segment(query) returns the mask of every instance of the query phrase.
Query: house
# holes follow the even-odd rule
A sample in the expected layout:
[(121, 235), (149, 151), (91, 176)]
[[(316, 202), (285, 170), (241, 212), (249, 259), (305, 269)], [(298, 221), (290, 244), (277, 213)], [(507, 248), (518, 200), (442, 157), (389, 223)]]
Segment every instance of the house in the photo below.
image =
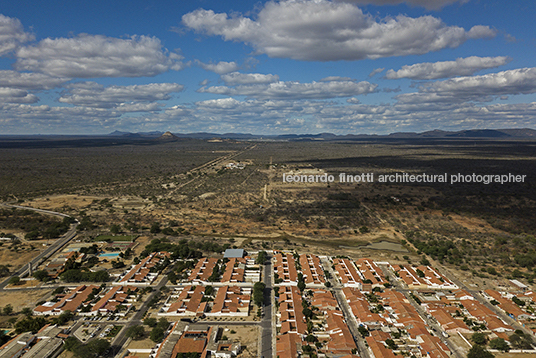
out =
[(90, 285), (88, 286), (84, 285), (80, 285), (69, 293), (65, 295), (57, 302), (47, 302), (33, 309), (34, 314), (39, 315), (59, 315), (66, 311), (75, 312), (86, 300), (90, 294), (99, 289), (99, 286)]

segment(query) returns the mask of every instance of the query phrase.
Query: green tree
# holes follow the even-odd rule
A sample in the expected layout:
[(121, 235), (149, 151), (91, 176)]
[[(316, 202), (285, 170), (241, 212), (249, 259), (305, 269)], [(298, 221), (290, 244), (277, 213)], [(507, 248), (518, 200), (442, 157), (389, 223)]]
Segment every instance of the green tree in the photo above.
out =
[(264, 299), (264, 294), (265, 284), (262, 282), (258, 282), (254, 284), (253, 291), (253, 300), (255, 304), (259, 307), (263, 305)]
[(144, 319), (143, 323), (148, 326), (151, 327), (155, 327), (157, 325), (157, 321), (156, 318), (150, 317), (145, 319)]
[(318, 341), (317, 337), (313, 336), (315, 335), (310, 334), (306, 336), (305, 341), (310, 343), (314, 343), (314, 342)]
[(170, 271), (172, 272), (169, 272), (168, 277), (167, 275), (169, 281), (174, 285), (177, 284), (178, 277), (176, 273), (174, 271)]
[(11, 304), (7, 304), (3, 309), (3, 311), (2, 309), (4, 315), (8, 316), (12, 314), (13, 312), (13, 308)]
[(70, 351), (74, 351), (76, 347), (80, 345), (81, 344), (80, 341), (73, 336), (69, 336), (64, 342), (64, 346), (65, 350)]
[(531, 336), (525, 335), (525, 333), (521, 330), (516, 330), (510, 337), (510, 343), (511, 343), (513, 347), (520, 349), (531, 349), (532, 347), (532, 341), (530, 337)]
[(471, 339), (475, 344), (480, 345), (485, 345), (487, 342), (487, 335), (483, 333), (479, 332), (475, 332), (471, 337)]
[(165, 318), (163, 317), (159, 319), (157, 326), (163, 329), (164, 331), (165, 332), (169, 326), (169, 321)]
[(16, 285), (20, 284), (21, 279), (20, 278), (19, 276), (13, 276), (13, 278), (12, 276), (8, 282), (12, 285)]
[(425, 266), (429, 266), (430, 264), (430, 262), (424, 255), (420, 261), (420, 264)]
[(157, 234), (155, 233), (160, 233), (161, 229), (160, 227), (160, 223), (156, 222), (155, 222), (151, 225), (150, 229), (150, 233)]
[(256, 263), (259, 264), (264, 264), (264, 263), (267, 259), (267, 255), (266, 251), (262, 250), (258, 253), (258, 255), (256, 259)]
[(115, 234), (119, 234), (121, 231), (121, 226), (117, 224), (113, 224), (112, 226), (111, 224), (110, 231), (111, 233), (117, 235)]
[(74, 350), (75, 355), (81, 358), (85, 358), (102, 357), (105, 351), (110, 348), (110, 344), (107, 340), (103, 339), (95, 339), (84, 345), (78, 345)]
[(369, 332), (367, 328), (365, 326), (361, 325), (358, 328), (358, 330), (362, 337), (365, 338), (365, 337), (369, 336)]
[(481, 345), (475, 344), (469, 351), (467, 357), (468, 358), (494, 358), (494, 355), (483, 347)]
[(50, 277), (49, 276), (48, 272), (45, 270), (38, 270), (33, 273), (33, 277), (42, 282), (44, 282), (48, 281)]
[(150, 338), (153, 342), (158, 343), (162, 341), (164, 337), (164, 331), (161, 327), (157, 326), (156, 327), (155, 326), (151, 332), (150, 337)]
[(64, 325), (65, 324), (72, 319), (73, 319), (74, 315), (71, 311), (67, 310), (63, 312), (58, 316), (53, 319), (54, 324), (60, 325)]
[(15, 329), (16, 333), (21, 333), (30, 331), (33, 333), (37, 333), (47, 322), (45, 318), (40, 316), (36, 317), (29, 316), (24, 318), (20, 320), (15, 323)]
[(125, 336), (133, 339), (134, 340), (138, 340), (143, 338), (145, 334), (145, 330), (142, 325), (133, 325), (135, 326), (128, 327), (126, 331), (125, 332)]
[(495, 349), (504, 352), (508, 352), (510, 349), (510, 347), (508, 343), (502, 338), (494, 338), (489, 342), (489, 346), (491, 349)]
[(21, 313), (25, 315), (26, 316), (31, 316), (33, 315), (33, 311), (32, 309), (28, 307), (24, 307), (21, 311)]
[(398, 348), (398, 347), (395, 342), (391, 339), (386, 339), (385, 342), (387, 345), (389, 349), (394, 350)]
[(361, 226), (359, 229), (359, 230), (361, 234), (365, 234), (370, 232), (370, 229), (366, 226)]

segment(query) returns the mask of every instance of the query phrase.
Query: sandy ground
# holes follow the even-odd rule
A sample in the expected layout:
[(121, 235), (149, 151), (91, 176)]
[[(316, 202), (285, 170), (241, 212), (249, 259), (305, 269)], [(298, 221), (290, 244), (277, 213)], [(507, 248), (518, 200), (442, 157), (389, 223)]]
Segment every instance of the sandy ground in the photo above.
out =
[(101, 200), (105, 197), (90, 196), (70, 195), (55, 195), (42, 198), (37, 198), (33, 200), (23, 203), (22, 205), (27, 206), (43, 209), (51, 210), (60, 209), (66, 207), (74, 208), (79, 209), (86, 207), (91, 204), (95, 200)]
[[(237, 357), (250, 358), (257, 357), (257, 347), (258, 349), (257, 341), (259, 336), (258, 327), (242, 326), (221, 326), (224, 330), (223, 335), (227, 336), (231, 340), (236, 340), (240, 342), (242, 346), (242, 351)], [(236, 333), (231, 333), (232, 330)]]
[(30, 246), (30, 244), (24, 244), (18, 245), (18, 249), (16, 251), (8, 248), (10, 244), (5, 244), (0, 247), (0, 264), (11, 265), (10, 269), (11, 273), (23, 265), (28, 263), (42, 251), (46, 248), (41, 245), (32, 243), (33, 249)]
[(59, 356), (58, 354), (58, 358), (73, 358), (75, 357), (73, 352), (71, 352), (64, 350)]
[(8, 304), (11, 304), (15, 312), (19, 312), (25, 307), (29, 307), (33, 309), (38, 301), (44, 300), (53, 290), (39, 289), (40, 290), (16, 291), (5, 290), (0, 293), (0, 307), (3, 307)]

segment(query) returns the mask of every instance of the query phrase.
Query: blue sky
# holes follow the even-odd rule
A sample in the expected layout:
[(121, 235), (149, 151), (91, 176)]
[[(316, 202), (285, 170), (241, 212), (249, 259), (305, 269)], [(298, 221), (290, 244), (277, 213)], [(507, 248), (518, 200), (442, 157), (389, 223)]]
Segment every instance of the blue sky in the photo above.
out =
[(534, 20), (536, 2), (529, 0), (370, 0), (214, 1), (210, 0), (174, 1), (123, 0), (101, 1), (18, 0), (0, 5), (0, 134), (104, 134), (115, 130), (137, 132), (153, 131), (276, 134), (333, 132), (338, 134), (355, 133), (384, 134), (401, 131), (452, 130), (479, 128), (536, 128), (536, 34)]

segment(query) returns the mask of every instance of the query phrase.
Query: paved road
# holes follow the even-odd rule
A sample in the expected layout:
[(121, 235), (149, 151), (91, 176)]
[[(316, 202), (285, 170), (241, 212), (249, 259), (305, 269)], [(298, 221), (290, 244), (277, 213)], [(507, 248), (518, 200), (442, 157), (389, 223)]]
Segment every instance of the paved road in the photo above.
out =
[[(488, 300), (484, 298), (478, 290), (470, 289), (463, 283), (459, 280), (453, 274), (449, 272), (446, 276), (459, 287), (464, 290), (470, 293), (476, 299), (481, 303), (497, 314), (503, 321), (510, 325), (515, 329), (519, 329), (523, 331), (527, 335), (532, 338), (532, 342), (536, 343), (533, 336), (533, 332), (527, 328), (521, 325), (520, 323), (513, 319), (504, 312), (497, 307), (491, 304)], [(442, 270), (447, 271), (446, 268)]]
[(465, 355), (457, 350), (457, 346), (449, 341), (446, 337), (442, 335), (443, 330), (438, 323), (427, 314), (422, 306), (418, 305), (413, 298), (409, 297), (413, 290), (405, 289), (400, 282), (385, 265), (379, 265), (386, 277), (389, 277), (390, 281), (389, 282), (393, 285), (393, 289), (403, 294), (409, 302), (416, 310), (427, 325), (432, 328), (436, 335), (449, 349), (456, 357), (461, 358), (465, 358)]
[(261, 343), (259, 357), (273, 357), (273, 348), (272, 344), (273, 340), (272, 335), (273, 330), (272, 325), (273, 320), (272, 313), (272, 307), (273, 299), (272, 295), (273, 289), (272, 281), (273, 271), (271, 261), (272, 257), (269, 255), (264, 265), (263, 281), (265, 284), (264, 298), (265, 297), (263, 318), (260, 324), (261, 327), (260, 332), (261, 336), (260, 339)]
[(365, 342), (358, 330), (358, 326), (356, 320), (352, 316), (350, 307), (342, 291), (342, 286), (336, 278), (336, 276), (332, 268), (330, 263), (327, 258), (322, 258), (322, 262), (324, 270), (329, 272), (332, 278), (328, 280), (332, 286), (332, 290), (337, 301), (341, 309), (348, 327), (353, 337), (358, 349), (359, 356), (363, 358), (370, 358), (369, 351)]
[(112, 356), (114, 356), (121, 351), (122, 348), (128, 338), (125, 334), (127, 329), (132, 326), (142, 324), (142, 319), (145, 315), (149, 307), (149, 303), (152, 299), (162, 287), (164, 287), (168, 280), (166, 275), (160, 281), (157, 286), (154, 287), (154, 291), (149, 294), (141, 306), (131, 319), (127, 322), (111, 343), (111, 348)]
[[(55, 253), (59, 250), (71, 240), (76, 236), (76, 229), (78, 225), (78, 221), (75, 221), (71, 226), (68, 232), (58, 239), (44, 251), (41, 253), (31, 261), (32, 267), (35, 268), (39, 264)], [(1, 205), (7, 207), (13, 207), (22, 209), (26, 209), (60, 217), (71, 217), (65, 214), (39, 209), (29, 207), (25, 207), (16, 205), (0, 204)], [(0, 284), (0, 290), (4, 289), (7, 285), (11, 277), (15, 276), (24, 277), (28, 272), (28, 264), (25, 264)]]

